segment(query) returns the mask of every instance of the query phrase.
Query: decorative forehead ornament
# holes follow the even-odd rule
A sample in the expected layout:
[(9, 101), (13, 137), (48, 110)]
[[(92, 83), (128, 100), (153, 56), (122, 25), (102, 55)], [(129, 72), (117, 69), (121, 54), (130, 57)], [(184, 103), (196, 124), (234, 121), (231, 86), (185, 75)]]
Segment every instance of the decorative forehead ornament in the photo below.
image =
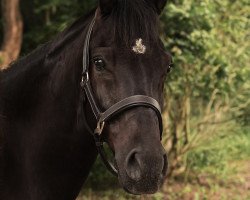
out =
[(136, 40), (136, 44), (137, 45), (133, 46), (132, 50), (137, 54), (145, 54), (146, 50), (146, 46), (142, 44), (143, 40), (140, 38)]

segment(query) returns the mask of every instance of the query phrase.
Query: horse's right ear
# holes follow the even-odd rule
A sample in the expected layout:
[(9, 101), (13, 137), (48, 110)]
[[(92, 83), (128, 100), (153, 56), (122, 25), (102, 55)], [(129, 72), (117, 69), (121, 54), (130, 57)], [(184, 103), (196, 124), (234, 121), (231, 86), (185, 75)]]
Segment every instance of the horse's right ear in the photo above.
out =
[(99, 0), (99, 4), (101, 11), (102, 14), (106, 15), (110, 13), (111, 13), (112, 10), (116, 1), (117, 0)]

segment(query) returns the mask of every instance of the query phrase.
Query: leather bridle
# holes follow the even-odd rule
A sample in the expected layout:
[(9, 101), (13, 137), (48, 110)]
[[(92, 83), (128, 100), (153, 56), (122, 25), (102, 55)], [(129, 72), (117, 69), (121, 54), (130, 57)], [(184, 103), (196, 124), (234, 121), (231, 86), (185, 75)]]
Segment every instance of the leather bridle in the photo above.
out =
[(129, 109), (136, 107), (146, 107), (150, 108), (154, 110), (158, 118), (159, 122), (160, 137), (162, 137), (162, 122), (161, 109), (159, 103), (153, 98), (148, 96), (142, 95), (137, 95), (131, 96), (120, 101), (109, 108), (103, 112), (98, 107), (94, 97), (91, 85), (89, 75), (89, 65), (90, 61), (89, 56), (89, 47), (91, 35), (95, 23), (96, 17), (94, 17), (89, 26), (86, 37), (83, 50), (83, 67), (81, 85), (82, 91), (85, 92), (88, 101), (91, 107), (97, 121), (97, 127), (93, 132), (86, 123), (89, 132), (94, 136), (96, 146), (102, 160), (106, 166), (109, 171), (116, 176), (118, 175), (118, 171), (114, 165), (108, 160), (104, 150), (103, 143), (105, 142), (101, 138), (102, 133), (106, 122), (117, 115)]

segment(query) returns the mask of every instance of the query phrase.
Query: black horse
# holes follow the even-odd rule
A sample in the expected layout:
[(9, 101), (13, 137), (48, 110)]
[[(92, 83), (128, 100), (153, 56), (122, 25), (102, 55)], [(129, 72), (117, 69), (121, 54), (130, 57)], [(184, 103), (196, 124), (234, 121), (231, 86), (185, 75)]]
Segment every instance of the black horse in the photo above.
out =
[[(161, 131), (158, 102), (162, 107), (164, 81), (169, 68), (171, 57), (165, 52), (158, 33), (158, 21), (159, 15), (166, 4), (166, 0), (100, 0), (98, 8), (78, 20), (52, 41), (40, 47), (29, 55), (14, 63), (6, 70), (0, 73), (0, 176), (0, 199), (7, 200), (72, 200), (76, 198), (98, 154), (98, 150), (104, 139), (108, 143), (115, 156), (115, 165), (120, 183), (125, 190), (134, 194), (155, 193), (164, 180), (167, 168), (166, 155), (160, 140)], [(93, 107), (97, 106), (103, 112), (114, 105), (116, 113), (108, 120), (99, 121), (95, 137), (90, 134), (95, 129), (97, 121)], [(122, 102), (119, 111), (117, 102)], [(86, 89), (87, 84), (92, 90)]]

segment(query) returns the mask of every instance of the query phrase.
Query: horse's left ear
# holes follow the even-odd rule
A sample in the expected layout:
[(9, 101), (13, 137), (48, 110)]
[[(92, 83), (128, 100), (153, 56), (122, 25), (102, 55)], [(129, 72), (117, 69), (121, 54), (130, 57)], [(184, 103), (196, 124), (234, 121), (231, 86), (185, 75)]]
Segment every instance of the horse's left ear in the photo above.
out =
[(160, 15), (162, 12), (167, 3), (167, 0), (147, 0), (152, 2), (150, 3), (153, 3), (155, 6), (157, 13)]
[(99, 0), (99, 4), (101, 11), (101, 13), (105, 15), (111, 13), (113, 9), (114, 3), (115, 5), (116, 0)]

